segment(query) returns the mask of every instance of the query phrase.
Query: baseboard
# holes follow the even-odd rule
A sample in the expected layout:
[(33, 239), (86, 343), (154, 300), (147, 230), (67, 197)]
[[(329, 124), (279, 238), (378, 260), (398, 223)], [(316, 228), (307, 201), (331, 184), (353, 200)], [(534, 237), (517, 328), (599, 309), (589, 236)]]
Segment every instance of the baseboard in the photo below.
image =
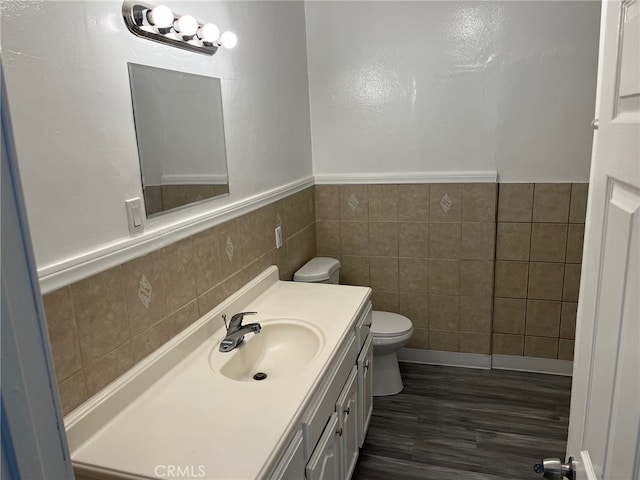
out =
[(572, 376), (573, 362), (564, 360), (505, 355), (489, 355), (416, 349), (404, 348), (397, 353), (398, 360), (402, 362), (424, 364), (462, 367), (467, 368), (511, 370), (567, 376)]
[(491, 355), (439, 351), (407, 348), (403, 348), (397, 353), (398, 360), (403, 362), (425, 364), (462, 367), (481, 369), (491, 369)]
[(506, 355), (492, 355), (492, 368), (495, 369), (522, 371), (567, 376), (572, 376), (573, 368), (573, 361), (530, 357)]
[(496, 171), (442, 171), (440, 172), (425, 172), (405, 173), (395, 172), (360, 174), (356, 173), (348, 174), (315, 174), (315, 184), (409, 184), (432, 183), (496, 183), (498, 175)]
[(147, 229), (139, 236), (120, 239), (110, 244), (72, 258), (66, 259), (55, 264), (42, 267), (38, 269), (41, 293), (45, 294), (159, 249), (180, 240), (240, 216), (314, 185), (312, 177), (307, 177), (259, 194), (214, 208), (210, 211), (194, 216), (190, 216), (168, 224), (166, 219), (161, 217), (151, 219), (147, 223)]

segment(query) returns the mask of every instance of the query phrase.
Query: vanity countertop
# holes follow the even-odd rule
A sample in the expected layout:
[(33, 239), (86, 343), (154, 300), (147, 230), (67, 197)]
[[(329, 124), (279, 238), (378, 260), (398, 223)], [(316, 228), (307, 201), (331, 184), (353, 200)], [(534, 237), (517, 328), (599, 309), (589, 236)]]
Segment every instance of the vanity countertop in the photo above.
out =
[[(166, 476), (168, 466), (179, 467), (190, 473), (182, 476), (218, 479), (262, 479), (271, 472), (300, 423), (300, 417), (330, 365), (335, 354), (352, 329), (358, 313), (370, 297), (370, 288), (285, 282), (279, 281), (276, 267), (270, 267), (253, 281), (142, 362), (95, 397), (65, 418), (73, 463), (80, 473), (107, 478), (119, 472), (142, 477)], [(324, 341), (317, 355), (303, 367), (284, 376), (263, 381), (236, 381), (223, 376), (211, 366), (238, 352), (219, 353), (218, 346), (225, 333), (220, 314), (231, 315), (240, 311), (255, 311), (259, 313), (245, 320), (268, 325), (269, 319), (284, 318), (302, 318), (323, 332)]]

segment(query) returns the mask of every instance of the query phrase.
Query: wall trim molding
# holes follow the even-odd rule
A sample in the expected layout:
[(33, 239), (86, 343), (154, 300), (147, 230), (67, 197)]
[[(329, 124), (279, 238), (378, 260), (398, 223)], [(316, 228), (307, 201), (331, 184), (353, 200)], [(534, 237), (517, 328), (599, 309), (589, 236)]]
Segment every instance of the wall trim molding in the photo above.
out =
[(195, 234), (250, 212), (314, 185), (313, 176), (301, 179), (229, 204), (187, 219), (144, 232), (141, 236), (126, 238), (77, 256), (38, 269), (41, 293), (45, 294), (152, 252)]
[(511, 370), (567, 376), (572, 376), (573, 370), (573, 361), (531, 357), (522, 356), (502, 355), (494, 354), (492, 357), (492, 369)]
[(409, 184), (432, 183), (496, 183), (498, 178), (497, 171), (442, 171), (438, 172), (417, 172), (413, 173), (397, 172), (361, 174), (356, 173), (338, 174), (315, 174), (315, 183), (320, 185), (325, 184)]
[(573, 366), (573, 361), (509, 355), (491, 355), (441, 351), (407, 348), (403, 348), (397, 353), (398, 360), (403, 362), (482, 369), (491, 369), (521, 371), (566, 376), (572, 376)]
[(228, 184), (228, 176), (225, 174), (163, 174), (161, 177), (160, 185), (179, 185), (212, 184), (218, 185), (220, 184)]
[(403, 362), (412, 363), (451, 366), (481, 369), (491, 369), (491, 355), (440, 351), (406, 348), (402, 348), (397, 354), (398, 360)]

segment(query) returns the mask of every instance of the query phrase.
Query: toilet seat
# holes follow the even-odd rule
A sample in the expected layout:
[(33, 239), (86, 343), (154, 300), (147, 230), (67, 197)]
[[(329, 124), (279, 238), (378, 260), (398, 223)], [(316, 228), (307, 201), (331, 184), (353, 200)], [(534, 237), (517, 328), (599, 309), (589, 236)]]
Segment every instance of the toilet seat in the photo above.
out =
[(372, 314), (372, 319), (371, 332), (374, 337), (398, 337), (406, 334), (412, 330), (412, 322), (406, 317), (391, 312), (373, 311)]

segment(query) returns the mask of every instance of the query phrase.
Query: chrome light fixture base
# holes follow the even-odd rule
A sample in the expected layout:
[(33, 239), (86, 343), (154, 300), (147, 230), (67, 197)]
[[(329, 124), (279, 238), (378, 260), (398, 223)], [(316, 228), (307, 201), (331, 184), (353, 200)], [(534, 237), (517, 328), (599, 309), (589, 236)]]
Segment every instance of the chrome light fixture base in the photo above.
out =
[[(209, 55), (213, 55), (217, 52), (219, 45), (215, 43), (210, 44), (201, 41), (195, 35), (188, 39), (180, 38), (179, 33), (172, 32), (172, 27), (167, 28), (167, 33), (162, 33), (155, 31), (154, 27), (147, 24), (146, 18), (147, 12), (151, 11), (155, 6), (140, 1), (124, 0), (122, 8), (122, 14), (125, 23), (130, 32), (137, 36), (168, 45), (193, 52)], [(174, 20), (178, 19), (182, 16), (174, 12)], [(198, 23), (199, 28), (204, 25)]]

